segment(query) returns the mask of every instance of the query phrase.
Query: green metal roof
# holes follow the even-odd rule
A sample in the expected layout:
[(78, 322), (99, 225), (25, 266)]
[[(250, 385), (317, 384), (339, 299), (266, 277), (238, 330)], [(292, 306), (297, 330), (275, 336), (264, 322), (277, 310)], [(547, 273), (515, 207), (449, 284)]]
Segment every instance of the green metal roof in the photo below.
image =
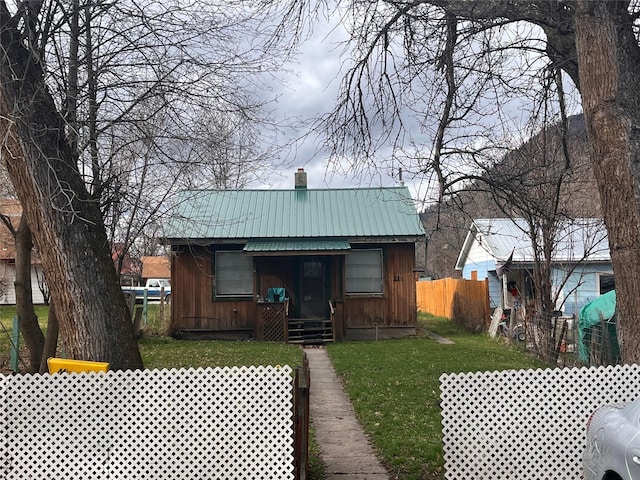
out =
[(382, 187), (381, 188), (339, 189), (255, 190), (203, 190), (182, 192), (165, 226), (165, 237), (169, 239), (241, 239), (279, 240), (307, 238), (326, 239), (363, 237), (422, 236), (424, 231), (409, 191), (406, 187)]
[(332, 240), (298, 239), (296, 240), (249, 240), (243, 250), (248, 253), (262, 253), (266, 254), (270, 252), (275, 252), (279, 253), (286, 252), (330, 252), (347, 251), (352, 248), (347, 240)]

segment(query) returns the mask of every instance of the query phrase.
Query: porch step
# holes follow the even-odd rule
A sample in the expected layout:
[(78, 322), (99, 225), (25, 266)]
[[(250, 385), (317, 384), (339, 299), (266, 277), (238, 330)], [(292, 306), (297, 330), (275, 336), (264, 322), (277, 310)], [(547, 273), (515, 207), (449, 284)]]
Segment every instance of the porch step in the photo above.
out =
[(288, 323), (288, 342), (296, 344), (321, 344), (333, 342), (333, 338), (332, 323), (330, 319), (315, 318), (311, 319), (307, 319), (289, 318)]

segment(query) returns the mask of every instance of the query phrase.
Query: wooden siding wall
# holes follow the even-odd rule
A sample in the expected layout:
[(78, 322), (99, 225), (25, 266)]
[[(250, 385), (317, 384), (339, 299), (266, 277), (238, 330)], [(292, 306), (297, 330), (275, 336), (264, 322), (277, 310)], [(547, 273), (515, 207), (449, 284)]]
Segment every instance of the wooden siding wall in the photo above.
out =
[(256, 314), (256, 304), (253, 297), (240, 299), (220, 300), (213, 301), (213, 276), (211, 270), (211, 254), (209, 248), (193, 246), (181, 252), (176, 252), (172, 259), (172, 330), (212, 330), (221, 331), (248, 330), (252, 332)]
[(608, 263), (597, 264), (587, 263), (585, 264), (576, 266), (567, 279), (567, 271), (559, 266), (553, 268), (554, 285), (561, 284), (566, 278), (566, 282), (564, 286), (562, 299), (564, 304), (555, 306), (562, 311), (564, 315), (578, 315), (581, 309), (588, 303), (596, 298), (600, 295), (599, 286), (599, 274), (613, 274), (612, 266)]
[(293, 257), (256, 257), (254, 260), (256, 268), (256, 293), (261, 297), (266, 297), (269, 288), (276, 288), (280, 287), (285, 288), (286, 295), (290, 300), (290, 305), (293, 309), (295, 303), (296, 281), (296, 265)]
[[(415, 250), (413, 244), (386, 244), (384, 248), (383, 260), (384, 259), (383, 273), (385, 280), (383, 296), (377, 297), (352, 295), (345, 298), (345, 327), (401, 327), (415, 327), (417, 318), (416, 303), (416, 295), (414, 270), (415, 266)], [(373, 245), (368, 248), (379, 248)]]
[[(414, 277), (415, 257), (413, 244), (388, 244), (381, 246), (384, 250), (383, 258), (384, 292), (383, 296), (346, 296), (344, 282), (344, 255), (331, 256), (329, 281), (330, 285), (329, 297), (335, 307), (336, 335), (338, 339), (345, 338), (348, 328), (389, 327), (415, 327), (417, 318), (415, 281)], [(252, 332), (257, 314), (256, 298), (251, 297), (222, 300), (213, 298), (214, 279), (211, 269), (211, 248), (193, 246), (176, 252), (172, 258), (172, 331), (196, 330), (223, 331), (242, 331)], [(255, 294), (265, 297), (269, 287), (284, 287), (290, 299), (290, 315), (295, 316), (295, 297), (299, 272), (299, 262), (297, 257), (255, 257)], [(364, 248), (380, 248), (380, 245), (371, 245)]]
[(487, 279), (481, 281), (447, 278), (442, 280), (416, 282), (417, 302), (418, 310), (438, 316), (449, 318), (457, 322), (473, 328), (485, 327), (489, 324), (490, 318), (489, 296), (488, 291), (489, 287)]

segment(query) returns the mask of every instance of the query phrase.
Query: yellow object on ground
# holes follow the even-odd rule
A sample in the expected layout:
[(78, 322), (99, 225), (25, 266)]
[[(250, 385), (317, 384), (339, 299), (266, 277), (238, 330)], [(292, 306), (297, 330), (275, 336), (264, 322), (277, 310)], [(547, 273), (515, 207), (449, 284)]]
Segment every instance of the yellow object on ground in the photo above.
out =
[(109, 368), (109, 363), (78, 360), (58, 358), (51, 357), (47, 360), (48, 368), (50, 374), (58, 373), (85, 372), (107, 372)]

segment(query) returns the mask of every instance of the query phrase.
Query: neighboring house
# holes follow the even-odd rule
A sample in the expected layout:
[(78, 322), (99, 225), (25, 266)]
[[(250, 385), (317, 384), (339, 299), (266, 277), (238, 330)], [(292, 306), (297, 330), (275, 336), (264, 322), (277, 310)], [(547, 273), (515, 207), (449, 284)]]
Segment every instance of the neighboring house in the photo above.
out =
[[(0, 224), (0, 304), (5, 305), (14, 305), (16, 301), (14, 284), (15, 280), (15, 274), (16, 252), (14, 238), (12, 234), (4, 224)], [(32, 257), (31, 273), (32, 291), (33, 304), (45, 304), (45, 299), (43, 290), (47, 291), (47, 287), (44, 283), (44, 276), (40, 261), (36, 251), (32, 250)], [(0, 199), (0, 214), (9, 218), (15, 228), (18, 228), (22, 213), (22, 208), (20, 204), (17, 200), (7, 199)]]
[[(424, 231), (407, 187), (335, 189), (307, 189), (306, 174), (301, 168), (295, 175), (295, 190), (184, 191), (164, 232), (172, 248), (171, 264), (172, 282), (172, 331), (177, 335), (200, 334), (212, 337), (232, 334), (260, 339), (300, 341), (390, 337), (414, 333), (416, 324), (415, 243), (424, 239)], [(282, 317), (288, 320), (282, 332)]]
[[(490, 307), (512, 308), (514, 302), (519, 302), (527, 308), (534, 308), (534, 289), (531, 275), (534, 263), (533, 249), (526, 222), (522, 219), (493, 218), (473, 220), (456, 263), (456, 270), (462, 271), (463, 279), (489, 280)], [(559, 300), (554, 307), (565, 315), (578, 314), (581, 308), (596, 297), (613, 289), (614, 281), (606, 232), (601, 219), (579, 219), (558, 229), (552, 263), (552, 289), (559, 294)]]
[(166, 256), (142, 256), (140, 260), (142, 264), (142, 283), (146, 282), (146, 280), (150, 278), (167, 279), (171, 279), (171, 274), (169, 258)]

